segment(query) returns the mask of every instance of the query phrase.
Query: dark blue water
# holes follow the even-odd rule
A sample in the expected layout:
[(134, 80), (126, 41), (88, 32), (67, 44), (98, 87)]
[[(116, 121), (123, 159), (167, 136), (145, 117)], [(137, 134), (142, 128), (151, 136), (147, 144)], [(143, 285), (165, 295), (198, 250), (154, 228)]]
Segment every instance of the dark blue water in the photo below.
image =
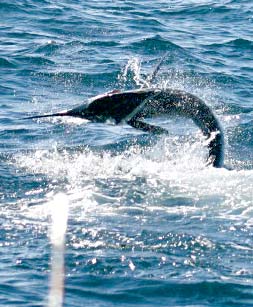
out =
[[(56, 206), (60, 217), (66, 205), (69, 211), (65, 253), (65, 306), (253, 306), (253, 59), (253, 4), (251, 0), (195, 1), (152, 1), (146, 0), (130, 1), (116, 0), (104, 1), (0, 0), (0, 208), (0, 306), (46, 306), (50, 289), (51, 255), (50, 231), (52, 223), (51, 212)], [(201, 134), (191, 123), (182, 119), (160, 119), (170, 131), (170, 136), (152, 137), (125, 125), (93, 124), (74, 119), (19, 120), (25, 116), (69, 109), (98, 94), (117, 88), (124, 89), (139, 88), (166, 51), (168, 55), (152, 85), (186, 90), (202, 98), (214, 111), (224, 128), (226, 142), (225, 163), (234, 170), (205, 168), (205, 151)]]

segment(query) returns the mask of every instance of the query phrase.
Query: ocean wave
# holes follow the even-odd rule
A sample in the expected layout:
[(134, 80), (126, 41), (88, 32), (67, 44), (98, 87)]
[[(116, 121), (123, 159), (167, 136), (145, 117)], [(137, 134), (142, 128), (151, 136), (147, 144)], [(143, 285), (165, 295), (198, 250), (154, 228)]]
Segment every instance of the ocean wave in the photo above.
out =
[(27, 11), (25, 9), (25, 6), (21, 6), (23, 5), (19, 2), (15, 1), (11, 2), (13, 3), (5, 1), (5, 3), (2, 1), (0, 4), (0, 11), (4, 12), (2, 13), (7, 13), (11, 12), (10, 13), (18, 11), (19, 13)]
[[(14, 88), (8, 86), (0, 85), (0, 90), (2, 95), (6, 95), (4, 94), (8, 95), (9, 93), (9, 95), (14, 93)], [(5, 105), (4, 103), (3, 105)]]
[[(208, 281), (201, 281), (177, 282), (177, 275), (178, 267), (172, 268), (169, 277), (171, 281), (167, 281), (165, 274), (158, 279), (152, 273), (146, 278), (142, 278), (142, 274), (131, 274), (131, 268), (136, 261), (129, 256), (121, 266), (125, 266), (125, 271), (130, 271), (119, 277), (121, 269), (114, 270), (108, 266), (103, 269), (101, 268), (99, 273), (96, 272), (88, 274), (84, 271), (83, 277), (73, 275), (71, 279), (71, 285), (67, 286), (67, 291), (73, 294), (71, 304), (77, 305), (81, 297), (85, 298), (89, 303), (92, 299), (93, 304), (99, 305), (101, 301), (111, 306), (115, 306), (121, 304), (125, 306), (132, 306), (132, 304), (139, 306), (155, 306), (159, 301), (159, 306), (189, 306), (196, 301), (198, 306), (226, 306), (237, 305), (238, 300), (241, 306), (250, 307), (253, 297), (250, 285), (242, 285), (227, 281), (216, 281), (215, 279)], [(92, 265), (92, 258), (90, 258), (90, 271), (93, 272), (94, 268), (100, 266), (100, 260), (94, 261), (95, 265)], [(183, 279), (193, 279), (190, 268), (187, 275), (180, 277)], [(149, 264), (143, 258), (143, 264), (149, 268)], [(110, 275), (110, 283), (108, 283), (108, 278), (104, 276)], [(114, 259), (114, 263), (120, 262), (118, 259)], [(132, 280), (132, 275), (135, 276), (133, 284)], [(118, 277), (113, 276), (117, 273)], [(159, 271), (159, 265), (156, 270)]]
[(131, 48), (131, 49), (136, 51), (139, 52), (141, 51), (149, 54), (154, 52), (161, 51), (175, 51), (186, 54), (187, 52), (184, 48), (166, 39), (159, 35), (156, 35), (151, 37), (143, 38), (140, 40), (133, 42), (128, 46), (127, 45), (127, 49)]
[(241, 38), (237, 38), (237, 39), (230, 40), (226, 42), (212, 44), (208, 45), (208, 47), (221, 48), (228, 47), (239, 48), (244, 50), (248, 50), (253, 52), (253, 41), (251, 40)]
[(25, 63), (33, 66), (34, 65), (41, 67), (42, 66), (47, 66), (54, 65), (55, 63), (53, 60), (45, 57), (32, 55), (25, 55), (21, 56), (16, 56), (15, 59), (18, 63), (19, 61), (19, 65), (24, 65)]
[(209, 1), (209, 3), (205, 4), (195, 3), (191, 3), (191, 5), (184, 3), (180, 5), (174, 4), (171, 5), (171, 10), (164, 10), (156, 9), (155, 11), (161, 15), (173, 16), (174, 15), (187, 16), (190, 18), (192, 18), (197, 15), (198, 17), (199, 18), (203, 16), (208, 15), (212, 16), (212, 14), (223, 14), (231, 12), (232, 8), (231, 7), (227, 5), (217, 4), (213, 3), (213, 1)]
[(95, 84), (95, 83), (99, 81), (100, 86), (110, 86), (110, 87), (115, 84), (116, 85), (118, 73), (117, 71), (108, 71), (105, 67), (103, 72), (102, 70), (101, 72), (101, 66), (100, 68), (100, 72), (97, 72), (98, 68), (95, 66), (92, 72), (86, 73), (77, 72), (72, 70), (68, 71), (60, 71), (52, 72), (48, 71), (32, 72), (32, 75), (43, 79), (43, 80), (47, 79), (51, 79), (52, 80), (56, 83), (63, 83), (67, 82), (71, 85), (76, 84), (83, 84), (86, 86), (91, 86)]
[(0, 57), (0, 68), (15, 68), (16, 66), (16, 64), (12, 61), (8, 59), (8, 61), (6, 58), (2, 57)]
[(115, 47), (119, 45), (119, 43), (117, 41), (113, 40), (107, 40), (109, 39), (101, 40), (100, 38), (100, 40), (85, 42), (84, 45), (86, 46), (90, 46), (107, 47)]
[(42, 53), (49, 56), (53, 55), (57, 50), (63, 46), (63, 44), (53, 40), (48, 40), (47, 42), (37, 47), (32, 51), (35, 53)]

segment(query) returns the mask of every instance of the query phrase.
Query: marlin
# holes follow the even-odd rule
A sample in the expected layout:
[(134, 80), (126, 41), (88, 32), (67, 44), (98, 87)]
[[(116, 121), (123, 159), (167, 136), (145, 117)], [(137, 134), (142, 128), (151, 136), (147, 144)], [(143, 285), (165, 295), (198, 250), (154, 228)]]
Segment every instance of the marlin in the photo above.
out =
[[(76, 117), (88, 120), (92, 122), (101, 123), (105, 123), (112, 120), (116, 125), (125, 123), (137, 129), (154, 134), (167, 134), (169, 131), (164, 128), (145, 122), (145, 118), (152, 118), (166, 115), (173, 116), (180, 116), (192, 119), (195, 124), (200, 128), (203, 134), (208, 140), (208, 152), (207, 165), (211, 165), (218, 168), (223, 167), (224, 155), (224, 137), (221, 125), (209, 106), (205, 102), (194, 95), (181, 90), (152, 88), (142, 88), (134, 90), (122, 91), (115, 90), (95, 97), (88, 102), (70, 110), (51, 114), (47, 114), (28, 117), (25, 119), (31, 119), (58, 116), (69, 116)], [(155, 77), (162, 63), (167, 55), (166, 53), (155, 68), (153, 72), (147, 80), (148, 85)]]

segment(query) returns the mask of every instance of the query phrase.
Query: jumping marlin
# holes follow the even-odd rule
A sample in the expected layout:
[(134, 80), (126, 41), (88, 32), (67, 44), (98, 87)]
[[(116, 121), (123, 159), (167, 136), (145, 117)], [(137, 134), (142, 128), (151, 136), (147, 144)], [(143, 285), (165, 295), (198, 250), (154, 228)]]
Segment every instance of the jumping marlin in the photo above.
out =
[[(156, 134), (168, 133), (167, 130), (161, 127), (149, 124), (143, 121), (146, 118), (151, 118), (163, 115), (177, 115), (189, 118), (200, 128), (204, 136), (208, 138), (209, 142), (208, 147), (209, 151), (208, 155), (207, 164), (216, 167), (223, 167), (224, 138), (221, 126), (210, 108), (199, 98), (189, 93), (183, 91), (171, 89), (146, 88), (127, 91), (114, 91), (92, 98), (89, 103), (81, 105), (70, 110), (57, 113), (26, 117), (29, 119), (56, 116), (69, 116), (82, 118), (94, 122), (104, 123), (111, 119), (115, 124), (126, 123), (137, 129)], [(149, 80), (153, 79), (159, 68), (163, 59), (162, 59)]]

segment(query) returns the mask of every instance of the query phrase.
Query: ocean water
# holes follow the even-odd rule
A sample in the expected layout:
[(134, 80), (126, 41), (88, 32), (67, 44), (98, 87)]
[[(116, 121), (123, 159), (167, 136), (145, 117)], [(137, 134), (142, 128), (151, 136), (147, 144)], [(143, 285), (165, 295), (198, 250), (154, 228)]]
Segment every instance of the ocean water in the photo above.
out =
[[(249, 0), (195, 1), (105, 0), (72, 1), (66, 0), (0, 0), (0, 234), (0, 306), (61, 306), (61, 301), (53, 305), (52, 298), (57, 298), (57, 289), (64, 297), (63, 306), (209, 306), (214, 307), (253, 306), (253, 52), (253, 3)], [(139, 88), (166, 52), (167, 56), (152, 86), (173, 88), (188, 91), (203, 99), (213, 110), (224, 129), (226, 145), (224, 163), (233, 170), (205, 167), (205, 140), (191, 122), (180, 118), (158, 118), (156, 123), (166, 126), (171, 134), (167, 136), (150, 136), (126, 125), (96, 124), (69, 118), (50, 118), (38, 120), (20, 120), (26, 116), (53, 112), (78, 106), (91, 97), (115, 89)], [(65, 260), (63, 270), (61, 263), (63, 256)]]

